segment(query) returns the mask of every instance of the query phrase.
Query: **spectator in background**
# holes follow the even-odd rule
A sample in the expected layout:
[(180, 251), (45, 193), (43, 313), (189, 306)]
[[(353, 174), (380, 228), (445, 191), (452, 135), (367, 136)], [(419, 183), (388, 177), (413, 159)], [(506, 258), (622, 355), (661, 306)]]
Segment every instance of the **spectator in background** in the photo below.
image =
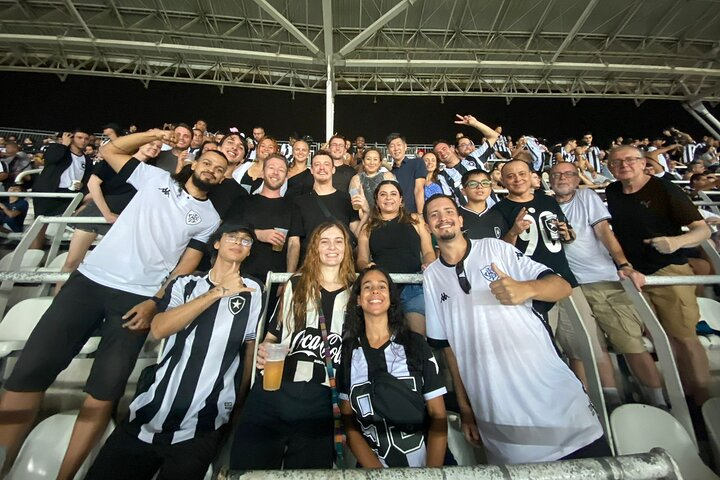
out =
[(487, 170), (487, 162), (495, 158), (494, 154), (495, 152), (494, 147), (500, 134), (475, 118), (473, 115), (456, 115), (455, 124), (471, 126), (480, 132), (484, 138), (482, 143), (477, 149), (472, 141), (466, 137), (462, 137), (457, 140), (458, 153), (463, 161), (468, 160), (473, 161), (479, 169)]
[(691, 163), (688, 168), (686, 173), (682, 176), (684, 180), (689, 180), (692, 175), (697, 174), (706, 173), (706, 166), (702, 160), (696, 160)]
[(311, 192), (314, 180), (311, 172), (308, 166), (308, 161), (310, 153), (310, 148), (308, 142), (299, 139), (293, 144), (292, 155), (288, 166), (287, 187), (286, 197), (290, 198)]
[(395, 180), (395, 176), (390, 172), (381, 170), (382, 165), (380, 152), (376, 148), (365, 149), (365, 156), (361, 164), (362, 171), (351, 178), (349, 192), (351, 196), (358, 195), (362, 195), (367, 202), (371, 212), (375, 208), (375, 191), (379, 184), (385, 180)]
[(233, 174), (241, 164), (245, 155), (245, 145), (241, 136), (238, 132), (228, 131), (219, 145), (217, 150), (224, 154), (228, 161), (228, 166), (221, 182), (210, 191), (208, 197), (211, 202), (222, 219), (228, 217), (229, 211), (237, 200), (247, 195), (247, 191), (233, 179)]
[(191, 142), (189, 147), (190, 151), (189, 157), (191, 160), (198, 156), (200, 152), (201, 147), (205, 139), (203, 131), (197, 128), (192, 129), (193, 134)]
[(352, 151), (354, 161), (354, 165), (350, 165), (352, 166), (361, 164), (364, 157), (365, 156), (366, 144), (365, 138), (362, 136), (357, 136), (355, 140), (355, 145)]
[(114, 140), (118, 138), (124, 134), (121, 127), (116, 123), (113, 122), (108, 124), (103, 127), (102, 133), (106, 140), (104, 141), (110, 141)]
[[(88, 142), (89, 134), (81, 128), (77, 128), (72, 132), (63, 132), (61, 143), (50, 144), (44, 155), (44, 168), (35, 181), (32, 191), (60, 193), (87, 191), (87, 183), (92, 173), (92, 161), (83, 152)], [(35, 198), (33, 203), (35, 215), (55, 216), (63, 213), (70, 203), (70, 199)], [(48, 224), (44, 224), (30, 247), (41, 250), (45, 242), (45, 232)]]
[(423, 208), (425, 198), (424, 194), (427, 171), (423, 160), (419, 158), (410, 158), (406, 155), (407, 151), (407, 144), (404, 136), (399, 133), (391, 133), (386, 140), (387, 149), (393, 163), (392, 168), (392, 172), (400, 185), (402, 190), (407, 193), (405, 200), (405, 207), (408, 213), (421, 213)]
[[(7, 233), (10, 232), (22, 232), (24, 228), (24, 223), (29, 207), (28, 201), (25, 198), (16, 196), (9, 196), (7, 204), (0, 201), (0, 231)], [(11, 193), (26, 191), (23, 185), (14, 184), (9, 186), (7, 191)]]
[[(22, 172), (33, 168), (31, 156), (24, 152), (19, 151), (17, 143), (10, 142), (5, 145), (5, 154), (2, 161), (7, 167), (6, 171), (7, 175), (6, 178), (2, 179), (2, 174), (0, 174), (0, 178), (7, 191), (9, 187), (14, 184), (17, 176)], [(27, 183), (30, 181), (30, 177), (25, 177), (22, 183)]]
[(279, 149), (277, 141), (273, 137), (265, 136), (260, 139), (254, 152), (253, 161), (247, 161), (234, 170), (232, 175), (236, 182), (240, 184), (249, 194), (256, 193), (262, 184), (262, 177), (263, 165), (265, 158), (272, 154), (277, 153)]
[(347, 147), (345, 138), (339, 135), (334, 135), (329, 139), (328, 144), (329, 152), (333, 160), (335, 168), (332, 181), (334, 188), (344, 192), (348, 192), (351, 179), (355, 176), (356, 172), (354, 168), (346, 164)]
[(260, 140), (266, 136), (266, 132), (263, 126), (255, 126), (252, 130), (252, 139), (249, 139), (248, 144), (248, 149), (251, 150), (248, 159), (255, 160), (257, 153), (257, 148), (259, 144)]
[(193, 134), (191, 129), (187, 124), (181, 123), (174, 127), (175, 138), (177, 138), (177, 143), (167, 150), (163, 150), (154, 161), (153, 165), (171, 174), (175, 174), (181, 170), (185, 164), (185, 161), (188, 157), (189, 149)]
[(437, 156), (434, 152), (426, 152), (422, 158), (425, 164), (427, 172), (424, 189), (424, 195), (425, 199), (429, 198), (433, 195), (443, 193), (443, 189), (439, 175), (439, 172)]
[[(692, 275), (693, 271), (688, 264), (683, 248), (697, 245), (710, 237), (711, 232), (697, 208), (682, 190), (671, 183), (644, 174), (645, 160), (643, 155), (638, 149), (628, 146), (613, 148), (608, 154), (609, 164), (617, 181), (606, 189), (608, 207), (613, 219), (613, 230), (633, 268), (646, 275)], [(708, 386), (710, 378), (708, 359), (696, 335), (695, 328), (700, 318), (694, 286), (688, 285), (644, 287), (644, 293), (654, 307), (657, 316), (668, 336), (678, 361), (678, 370), (688, 393), (699, 407), (708, 397)], [(686, 225), (690, 232), (684, 233), (680, 229)]]
[(576, 158), (575, 152), (577, 145), (577, 140), (574, 138), (568, 138), (562, 146), (558, 148), (554, 155), (554, 163), (567, 162), (575, 162)]

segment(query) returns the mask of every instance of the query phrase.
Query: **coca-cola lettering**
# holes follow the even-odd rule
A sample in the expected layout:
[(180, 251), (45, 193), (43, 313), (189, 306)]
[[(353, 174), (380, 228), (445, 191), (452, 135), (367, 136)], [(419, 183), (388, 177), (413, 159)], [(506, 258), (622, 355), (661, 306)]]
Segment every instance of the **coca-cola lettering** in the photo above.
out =
[[(288, 356), (299, 354), (303, 354), (318, 360), (323, 360), (324, 343), (319, 330), (307, 328), (299, 332), (291, 339), (290, 352)], [(341, 335), (331, 332), (328, 336), (328, 342), (333, 363), (339, 364), (340, 360), (342, 339)]]

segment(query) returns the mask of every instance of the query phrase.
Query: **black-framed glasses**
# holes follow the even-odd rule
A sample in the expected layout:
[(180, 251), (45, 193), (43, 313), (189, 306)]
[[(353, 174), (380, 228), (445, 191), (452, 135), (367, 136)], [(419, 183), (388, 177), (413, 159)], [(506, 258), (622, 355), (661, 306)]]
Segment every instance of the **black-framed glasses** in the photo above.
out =
[(471, 285), (467, 277), (466, 272), (464, 266), (464, 261), (460, 261), (455, 267), (456, 273), (460, 287), (466, 293), (464, 294), (469, 294), (471, 289)]
[(571, 171), (567, 171), (569, 172), (557, 172), (550, 174), (551, 179), (570, 178), (577, 177), (579, 173)]
[(488, 188), (492, 186), (492, 182), (489, 180), (482, 180), (480, 181), (469, 181), (463, 186), (466, 188), (472, 189), (481, 187), (486, 188)]

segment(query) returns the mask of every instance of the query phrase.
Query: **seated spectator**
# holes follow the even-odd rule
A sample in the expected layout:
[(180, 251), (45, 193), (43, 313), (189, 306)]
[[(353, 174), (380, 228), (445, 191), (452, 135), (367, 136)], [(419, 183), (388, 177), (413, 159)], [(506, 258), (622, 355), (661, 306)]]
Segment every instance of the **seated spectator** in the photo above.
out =
[(696, 197), (699, 191), (704, 191), (717, 190), (718, 184), (718, 180), (716, 175), (708, 173), (697, 173), (691, 175), (689, 179), (689, 188), (691, 189), (693, 197)]
[(473, 170), (463, 174), (463, 193), (468, 200), (466, 205), (460, 207), (460, 214), (463, 219), (463, 230), (470, 239), (493, 238), (502, 239), (507, 232), (504, 219), (498, 210), (490, 209), (498, 200), (492, 191), (492, 183), (487, 172), (480, 170)]
[[(19, 151), (17, 143), (12, 142), (5, 144), (5, 154), (2, 161), (7, 168), (5, 173), (7, 174), (4, 179), (2, 174), (0, 172), (0, 178), (6, 190), (9, 191), (9, 187), (14, 184), (17, 176), (22, 172), (34, 168), (32, 160), (32, 156), (25, 152)], [(23, 179), (23, 183), (27, 184), (32, 180), (29, 176)]]
[[(392, 273), (419, 273), (436, 258), (431, 239), (418, 214), (408, 213), (404, 208), (404, 197), (400, 186), (395, 180), (383, 180), (374, 191), (375, 205), (370, 218), (358, 236), (357, 267), (361, 270), (371, 265), (377, 265)], [(410, 284), (402, 287), (400, 299), (400, 306), (407, 319), (411, 330), (424, 335), (425, 331), (424, 302), (421, 285)]]
[(253, 161), (248, 161), (236, 168), (232, 175), (236, 182), (240, 184), (249, 194), (256, 193), (261, 186), (262, 182), (263, 161), (270, 155), (278, 152), (279, 148), (277, 142), (273, 137), (265, 136), (260, 139), (257, 148), (253, 151), (255, 154)]
[(440, 183), (437, 155), (433, 152), (427, 152), (422, 157), (426, 166), (427, 174), (425, 182), (424, 192), (425, 200), (433, 195), (443, 193), (443, 189)]
[(490, 179), (493, 184), (492, 186), (493, 190), (499, 189), (503, 189), (505, 188), (502, 183), (502, 175), (501, 171), (505, 163), (503, 162), (497, 162), (493, 164), (490, 173)]
[[(75, 229), (71, 239), (66, 260), (60, 271), (64, 273), (74, 272), (80, 264), (98, 235), (106, 235), (119, 216), (138, 191), (127, 181), (126, 175), (117, 174), (107, 162), (103, 161), (95, 166), (88, 182), (89, 200), (77, 216), (81, 218), (88, 217), (104, 217), (108, 223), (102, 224), (92, 224), (82, 223), (73, 225)], [(139, 148), (132, 158), (144, 163), (154, 159), (159, 154), (162, 143), (158, 140), (153, 140)], [(58, 282), (55, 287), (54, 294), (60, 291), (65, 282)]]
[(594, 189), (597, 188), (604, 188), (610, 184), (610, 180), (596, 172), (590, 164), (585, 155), (583, 154), (575, 157), (577, 158), (575, 164), (579, 173), (579, 178), (583, 186)]
[[(403, 467), (438, 467), (443, 465), (447, 441), (447, 420), (443, 396), (446, 390), (432, 351), (422, 336), (410, 330), (400, 311), (400, 302), (397, 289), (387, 272), (377, 267), (371, 267), (361, 273), (354, 285), (348, 304), (358, 307), (348, 309), (343, 340), (342, 362), (338, 377), (338, 391), (349, 447), (362, 468)], [(414, 428), (395, 426), (397, 418), (372, 403), (374, 381), (380, 374), (393, 376), (398, 384), (407, 382), (418, 397), (425, 400), (427, 425), (423, 422)], [(382, 399), (392, 401), (393, 397), (388, 395)]]
[(382, 165), (380, 152), (374, 148), (370, 148), (365, 151), (365, 155), (362, 164), (362, 169), (359, 174), (354, 175), (350, 181), (349, 190), (351, 197), (355, 195), (362, 195), (367, 202), (371, 212), (375, 208), (375, 200), (374, 196), (377, 186), (385, 180), (395, 180), (395, 176), (390, 172), (381, 170)]
[[(12, 232), (22, 232), (24, 228), (24, 223), (29, 207), (28, 201), (24, 197), (10, 196), (8, 199), (8, 203), (0, 202), (0, 231), (5, 233)], [(15, 184), (8, 187), (8, 192), (21, 192), (25, 191), (24, 186)]]
[(234, 411), (241, 411), (250, 383), (256, 331), (263, 305), (262, 284), (253, 278), (241, 275), (241, 265), (250, 252), (253, 241), (253, 231), (246, 227), (223, 224), (210, 239), (215, 259), (212, 269), (205, 276), (179, 276), (168, 287), (164, 296), (158, 303), (159, 312), (152, 321), (151, 330), (154, 339), (167, 339), (158, 364), (148, 368), (148, 382), (141, 384), (129, 408), (129, 415), (113, 432), (104, 445), (87, 474), (86, 479), (110, 480), (166, 478), (203, 479), (224, 438), (225, 427)]
[(705, 165), (702, 160), (697, 160), (690, 163), (689, 167), (683, 177), (684, 180), (689, 180), (692, 175), (695, 174), (705, 173), (706, 169)]
[(334, 434), (341, 435), (339, 410), (334, 416), (336, 406), (335, 376), (340, 366), (343, 327), (348, 300), (355, 276), (349, 233), (339, 222), (331, 221), (320, 224), (310, 237), (307, 257), (298, 274), (292, 277), (283, 290), (283, 300), (257, 353), (257, 368), (264, 374), (267, 353), (266, 344), (279, 343), (288, 347), (279, 391), (264, 391), (261, 375), (250, 391), (235, 432), (230, 458), (230, 469), (235, 470), (303, 469), (332, 468), (335, 454)]
[(646, 155), (645, 160), (646, 160), (645, 171), (646, 175), (655, 176), (661, 179), (669, 181), (676, 180), (680, 179), (679, 174), (677, 178), (672, 172), (672, 170), (665, 170), (659, 162), (652, 157)]

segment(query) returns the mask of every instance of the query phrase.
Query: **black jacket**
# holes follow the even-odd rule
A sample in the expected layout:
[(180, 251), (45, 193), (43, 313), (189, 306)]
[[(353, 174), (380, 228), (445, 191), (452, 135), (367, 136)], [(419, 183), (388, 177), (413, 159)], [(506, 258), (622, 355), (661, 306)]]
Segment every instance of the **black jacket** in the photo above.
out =
[[(44, 156), (45, 165), (42, 171), (38, 176), (33, 185), (33, 190), (37, 192), (57, 192), (62, 174), (71, 164), (72, 159), (69, 147), (57, 143), (55, 144), (50, 144), (46, 150)], [(84, 174), (81, 180), (83, 184), (83, 192), (87, 192), (87, 183), (93, 171), (92, 165), (92, 161), (89, 157), (84, 156), (86, 164)]]

